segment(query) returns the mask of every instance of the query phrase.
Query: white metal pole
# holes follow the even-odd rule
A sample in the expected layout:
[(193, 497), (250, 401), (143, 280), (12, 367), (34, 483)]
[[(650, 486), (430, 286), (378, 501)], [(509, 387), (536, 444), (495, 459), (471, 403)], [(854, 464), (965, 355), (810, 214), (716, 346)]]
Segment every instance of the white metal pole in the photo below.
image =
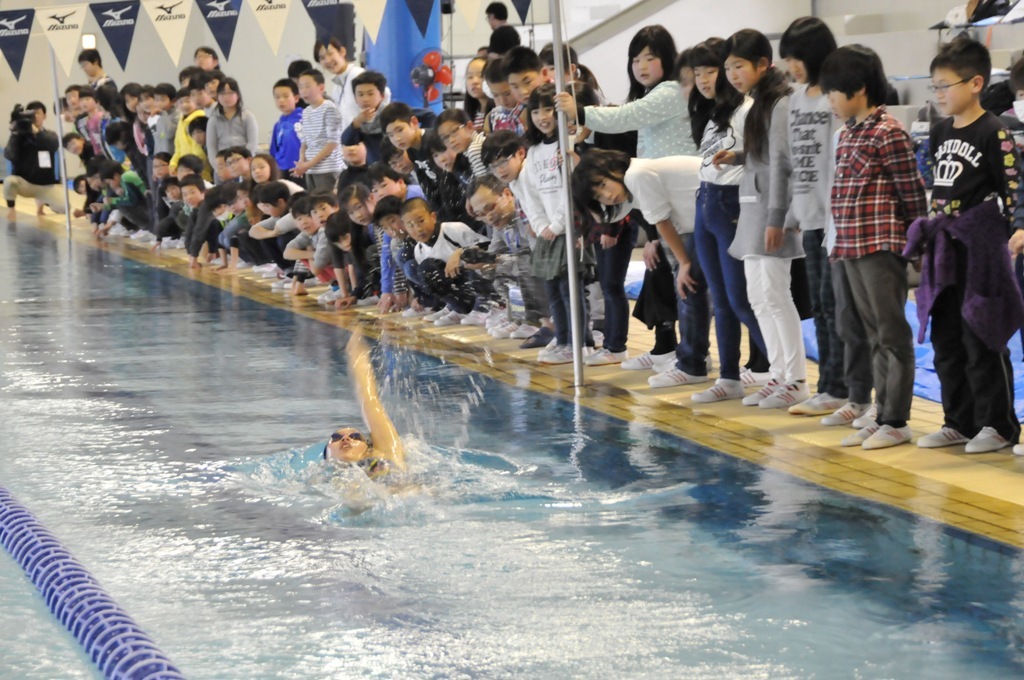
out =
[[(581, 326), (583, 301), (581, 297), (579, 270), (577, 259), (576, 236), (573, 216), (574, 210), (571, 185), (572, 169), (571, 158), (573, 147), (570, 142), (569, 123), (566, 113), (558, 113), (559, 144), (563, 160), (562, 165), (563, 184), (565, 189), (564, 196), (566, 203), (565, 247), (568, 267), (571, 326), (573, 352), (574, 384), (577, 389), (583, 386), (583, 360), (582, 355), (584, 332)], [(560, 92), (565, 89), (564, 41), (562, 31), (561, 0), (549, 0), (553, 35), (554, 61), (556, 88)]]
[(66, 169), (65, 152), (63, 145), (64, 130), (62, 113), (60, 104), (61, 99), (55, 53), (51, 45), (50, 50), (52, 74), (54, 93), (54, 103), (52, 109), (56, 117), (58, 132), (58, 161), (60, 178), (63, 188), (65, 204), (65, 213), (66, 231), (69, 238), (71, 233), (71, 208)]

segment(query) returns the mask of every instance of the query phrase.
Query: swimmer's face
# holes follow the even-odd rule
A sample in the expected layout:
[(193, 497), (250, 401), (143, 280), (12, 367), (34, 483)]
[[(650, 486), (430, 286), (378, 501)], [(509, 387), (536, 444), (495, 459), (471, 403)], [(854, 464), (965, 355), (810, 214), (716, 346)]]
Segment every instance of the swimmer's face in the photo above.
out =
[(332, 434), (327, 445), (328, 458), (348, 463), (358, 462), (368, 454), (369, 448), (364, 436), (357, 430), (353, 428), (342, 428)]

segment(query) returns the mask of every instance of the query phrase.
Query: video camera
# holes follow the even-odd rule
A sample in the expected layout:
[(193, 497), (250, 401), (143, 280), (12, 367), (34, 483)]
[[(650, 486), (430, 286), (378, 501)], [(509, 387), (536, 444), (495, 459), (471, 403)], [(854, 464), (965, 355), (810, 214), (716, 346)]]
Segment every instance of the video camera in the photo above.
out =
[(32, 134), (36, 117), (35, 111), (26, 109), (20, 104), (16, 104), (11, 113), (10, 123), (12, 132), (26, 134)]

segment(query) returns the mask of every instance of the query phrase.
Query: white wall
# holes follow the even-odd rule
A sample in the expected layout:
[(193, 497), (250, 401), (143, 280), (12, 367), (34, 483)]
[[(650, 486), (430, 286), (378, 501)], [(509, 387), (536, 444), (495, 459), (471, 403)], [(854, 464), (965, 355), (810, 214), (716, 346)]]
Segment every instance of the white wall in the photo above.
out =
[(623, 28), (622, 32), (598, 47), (579, 54), (580, 61), (594, 71), (609, 102), (623, 102), (628, 94), (628, 78), (626, 74), (626, 61), (629, 43), (636, 32), (642, 27), (653, 24), (662, 24), (671, 32), (680, 50), (714, 36), (726, 38), (734, 32), (743, 28), (755, 28), (765, 33), (781, 33), (794, 19), (811, 14), (812, 0), (774, 0), (770, 2), (754, 0), (717, 0), (713, 4), (702, 0), (680, 0), (670, 7), (650, 15), (643, 22)]

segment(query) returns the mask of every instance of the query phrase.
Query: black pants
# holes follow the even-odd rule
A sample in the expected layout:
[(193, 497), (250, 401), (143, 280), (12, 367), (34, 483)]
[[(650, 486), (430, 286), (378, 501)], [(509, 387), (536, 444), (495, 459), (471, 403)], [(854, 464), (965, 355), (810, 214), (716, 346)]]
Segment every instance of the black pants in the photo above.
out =
[(181, 228), (174, 216), (169, 216), (159, 221), (156, 225), (154, 233), (158, 240), (166, 239), (176, 239), (181, 238), (183, 233)]
[(463, 269), (456, 277), (448, 277), (445, 273), (446, 263), (439, 259), (427, 259), (419, 263), (419, 272), (429, 293), (441, 300), (458, 314), (468, 314), (484, 302), (495, 297), (493, 285), (470, 271)]
[(252, 238), (249, 234), (247, 229), (241, 229), (236, 235), (240, 256), (247, 262), (251, 263), (258, 266), (269, 263), (273, 261), (261, 244), (262, 241)]
[(966, 254), (960, 244), (954, 243), (957, 256), (957, 284), (941, 293), (932, 307), (931, 338), (934, 350), (934, 366), (940, 381), (945, 424), (971, 439), (984, 427), (993, 427), (1001, 436), (1014, 443), (1018, 442), (1020, 427), (1015, 414), (1013, 374), (1008, 349), (993, 352), (971, 329), (964, 320), (961, 311), (965, 293), (966, 269)]

